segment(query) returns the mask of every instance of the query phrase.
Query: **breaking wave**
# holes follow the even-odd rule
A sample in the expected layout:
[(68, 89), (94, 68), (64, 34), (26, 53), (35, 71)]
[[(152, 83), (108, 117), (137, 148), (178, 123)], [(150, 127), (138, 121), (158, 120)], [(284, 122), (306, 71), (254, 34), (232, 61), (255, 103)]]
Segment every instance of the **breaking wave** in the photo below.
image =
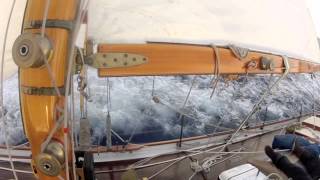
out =
[[(260, 95), (280, 76), (273, 75), (240, 76), (236, 79), (228, 81), (224, 78), (220, 78), (218, 85), (212, 98), (210, 98), (212, 91), (212, 76), (179, 76), (157, 77), (119, 77), (109, 78), (110, 89), (111, 109), (107, 105), (107, 80), (103, 78), (97, 78), (95, 69), (89, 69), (88, 78), (88, 84), (91, 102), (88, 102), (88, 115), (92, 128), (92, 144), (105, 145), (106, 117), (109, 110), (111, 117), (113, 130), (125, 140), (134, 143), (142, 143), (179, 138), (181, 126), (180, 112), (184, 112), (183, 125), (183, 136), (188, 137), (207, 134), (238, 126), (259, 99)], [(249, 124), (264, 121), (282, 119), (297, 116), (301, 113), (313, 113), (313, 107), (319, 110), (319, 90), (318, 75), (312, 76), (308, 74), (290, 74), (274, 89), (262, 104), (260, 110), (250, 119)], [(4, 143), (4, 136), (7, 132), (11, 144), (18, 144), (26, 141), (21, 120), (17, 74), (4, 82), (4, 99), (7, 123), (7, 128), (3, 129), (3, 120), (0, 129), (0, 142)], [(75, 90), (76, 97), (75, 108), (76, 132), (79, 132), (79, 124), (80, 114), (78, 105), (79, 93)], [(115, 135), (112, 139), (114, 144), (123, 144)], [(192, 85), (190, 96), (184, 108), (183, 104)]]

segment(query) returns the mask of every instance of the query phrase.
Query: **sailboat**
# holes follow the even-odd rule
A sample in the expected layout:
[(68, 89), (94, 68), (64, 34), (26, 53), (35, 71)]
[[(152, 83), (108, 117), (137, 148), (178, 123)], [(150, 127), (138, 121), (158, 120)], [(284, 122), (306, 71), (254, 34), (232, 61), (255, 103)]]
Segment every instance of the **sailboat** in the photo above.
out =
[[(304, 0), (249, 0), (243, 1), (201, 0), (156, 0), (152, 1), (142, 0), (134, 2), (130, 0), (107, 1), (103, 0), (53, 0), (27, 0), (25, 4), (21, 33), (12, 45), (12, 57), (18, 68), (21, 114), (27, 142), (16, 146), (7, 145), (0, 148), (0, 159), (6, 162), (0, 167), (1, 179), (85, 179), (217, 179), (225, 171), (243, 164), (250, 169), (260, 169), (256, 163), (246, 164), (256, 159), (267, 159), (262, 150), (266, 145), (271, 144), (275, 135), (292, 132), (304, 136), (311, 141), (317, 141), (318, 123), (317, 112), (301, 113), (294, 117), (249, 123), (269, 95), (281, 88), (280, 84), (290, 73), (314, 73), (320, 70), (320, 51), (315, 30)], [(247, 107), (247, 112), (239, 122), (237, 127), (229, 128), (214, 124), (215, 130), (210, 133), (185, 135), (186, 124), (199, 118), (193, 114), (189, 104), (195, 84), (203, 76), (207, 76), (209, 86), (195, 96), (205, 96), (208, 102), (213, 102), (220, 79), (235, 79), (239, 76), (259, 76), (260, 74), (269, 75), (272, 79), (255, 100), (252, 107)], [(119, 95), (112, 92), (121, 78), (140, 78), (147, 77), (151, 85), (144, 95), (129, 100), (153, 106), (157, 112), (150, 112), (145, 109), (132, 112), (123, 128), (130, 136), (126, 141), (113, 127), (123, 114), (117, 113), (119, 109), (128, 110), (130, 103), (121, 100), (130, 92), (126, 91)], [(97, 71), (97, 76), (106, 82), (104, 93), (106, 97), (106, 116), (101, 118), (105, 125), (105, 145), (92, 144), (92, 122), (87, 110), (95, 103), (90, 96), (89, 86), (88, 69)], [(139, 123), (134, 119), (149, 113), (157, 113), (168, 119), (176, 119), (178, 125), (175, 129), (177, 136), (161, 139), (150, 138), (147, 142), (131, 143), (136, 130), (128, 130), (130, 125)], [(157, 81), (166, 81), (166, 77), (184, 77), (192, 75), (187, 84), (178, 84), (173, 90), (180, 94), (179, 102), (174, 102), (165, 94), (166, 86), (158, 86)], [(8, 23), (13, 18), (12, 12), (21, 1), (13, 1)], [(138, 137), (146, 138), (151, 134), (145, 133)], [(265, 177), (275, 173), (264, 171)], [(183, 86), (187, 88), (183, 92), (178, 89)], [(130, 85), (138, 88), (135, 81)], [(170, 117), (168, 109), (175, 114)], [(2, 109), (2, 119), (6, 118)], [(76, 121), (80, 127), (77, 132)], [(207, 111), (215, 107), (210, 105)], [(307, 127), (313, 127), (310, 133)]]

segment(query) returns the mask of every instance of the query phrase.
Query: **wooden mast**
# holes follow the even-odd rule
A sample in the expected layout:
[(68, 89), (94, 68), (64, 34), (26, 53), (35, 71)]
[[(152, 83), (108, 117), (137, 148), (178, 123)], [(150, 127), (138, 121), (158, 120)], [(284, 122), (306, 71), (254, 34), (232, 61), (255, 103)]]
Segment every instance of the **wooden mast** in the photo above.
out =
[[(63, 108), (64, 104), (64, 90), (67, 71), (67, 63), (68, 55), (71, 51), (70, 47), (73, 27), (80, 1), (78, 0), (53, 0), (50, 4), (47, 19), (47, 25), (45, 31), (46, 38), (50, 41), (52, 48), (49, 60), (48, 59), (56, 85), (59, 89), (61, 93), (60, 98), (54, 91), (54, 87), (48, 69), (44, 66), (33, 68), (19, 68), (20, 99), (22, 115), (25, 133), (31, 146), (32, 158), (32, 165), (35, 175), (42, 180), (49, 180), (58, 179), (59, 175), (66, 179), (65, 167), (63, 163), (58, 176), (49, 176), (43, 173), (38, 167), (42, 165), (36, 164), (36, 160), (41, 152), (41, 146), (47, 138), (59, 119), (63, 114), (57, 111), (57, 107)], [(24, 20), (23, 34), (28, 33), (40, 33), (46, 4), (47, 0), (28, 0)], [(63, 135), (69, 131), (60, 127), (53, 136), (56, 143), (64, 144)], [(68, 152), (63, 152), (69, 154), (68, 164), (71, 168), (71, 159), (73, 151), (70, 147)], [(42, 161), (44, 168), (53, 168)], [(69, 138), (69, 144), (70, 142), (70, 135)]]

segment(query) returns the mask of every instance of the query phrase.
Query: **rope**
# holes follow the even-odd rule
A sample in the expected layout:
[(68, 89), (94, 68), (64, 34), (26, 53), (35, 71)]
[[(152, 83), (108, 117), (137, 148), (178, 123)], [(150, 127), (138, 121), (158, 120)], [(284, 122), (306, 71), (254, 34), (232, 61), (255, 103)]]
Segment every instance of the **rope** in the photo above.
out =
[[(85, 14), (83, 14), (79, 13), (83, 10), (87, 9), (89, 0), (82, 4), (81, 5), (79, 9), (77, 17), (75, 21), (75, 25), (73, 31), (71, 40), (71, 44), (70, 51), (68, 59), (68, 66), (66, 82), (65, 98), (64, 111), (63, 128), (66, 129), (68, 128), (68, 96), (69, 94), (71, 81), (72, 71), (74, 60), (73, 62), (74, 54), (74, 49), (80, 25), (83, 20), (85, 16)], [(66, 179), (68, 180), (70, 179), (69, 172), (69, 165), (68, 160), (69, 162), (68, 151), (68, 132), (64, 134), (64, 145), (65, 159), (65, 163)], [(79, 1), (80, 3), (84, 1)]]
[[(166, 166), (148, 178), (149, 179), (151, 179), (157, 176), (175, 164), (181, 161), (187, 157), (192, 157), (188, 155), (187, 156), (179, 157), (181, 158), (176, 158), (176, 160), (170, 164)], [(198, 171), (191, 175), (191, 178), (190, 176), (189, 180), (193, 178), (198, 172), (200, 172), (202, 171), (198, 168), (202, 168), (204, 167), (197, 166), (197, 165), (196, 161), (192, 161), (190, 164), (192, 167), (197, 169)], [(214, 160), (215, 165), (216, 164), (225, 161), (221, 159), (223, 158), (222, 155), (219, 156)], [(222, 161), (218, 162), (216, 161), (218, 160), (222, 160)], [(237, 154), (235, 154), (230, 157), (232, 157)]]
[[(175, 154), (175, 152), (169, 153), (165, 153), (163, 154), (150, 157), (145, 160), (145, 159), (140, 161), (140, 162), (134, 163), (139, 165), (133, 165), (128, 167), (130, 168), (116, 170), (100, 171), (96, 171), (96, 174), (108, 173), (115, 172), (119, 172), (126, 171), (129, 169), (138, 169), (155, 166), (169, 163), (175, 161), (176, 161), (182, 158), (183, 159), (188, 157), (192, 157), (195, 156), (221, 148), (224, 145), (219, 145), (221, 146), (216, 146), (212, 148), (205, 151), (202, 151), (188, 155), (183, 156), (178, 158), (175, 158), (159, 162), (157, 162), (145, 165), (140, 165), (143, 164), (145, 162), (147, 162), (153, 159), (164, 155), (168, 155)], [(222, 153), (224, 153), (223, 151)]]
[(154, 97), (155, 91), (155, 76), (153, 76), (152, 88), (151, 97)]
[(178, 159), (165, 167), (162, 169), (158, 171), (156, 171), (158, 172), (152, 175), (153, 176), (148, 177), (149, 180), (154, 178), (169, 168), (178, 162), (179, 162), (185, 158), (180, 158)]
[[(314, 84), (316, 83), (312, 83), (312, 91), (313, 105), (313, 114), (315, 117), (315, 104), (316, 106), (315, 102), (316, 104), (315, 97), (315, 88)], [(313, 73), (311, 73), (311, 78), (313, 81), (314, 82), (315, 77)]]
[(20, 144), (12, 147), (12, 150), (22, 147), (28, 144), (29, 144), (29, 142), (25, 142), (25, 143)]
[(233, 138), (237, 135), (240, 130), (245, 124), (249, 119), (256, 111), (260, 106), (260, 105), (268, 95), (271, 90), (277, 85), (278, 85), (280, 81), (284, 79), (289, 72), (290, 67), (289, 64), (287, 57), (283, 57), (284, 61), (284, 62), (286, 69), (283, 75), (268, 89), (264, 92), (259, 100), (253, 107), (251, 111), (247, 117), (242, 121), (239, 127), (229, 140), (227, 142), (225, 146), (223, 147), (226, 147), (231, 141), (232, 143)]
[[(245, 151), (233, 152), (229, 152), (213, 151), (208, 151), (210, 152), (206, 152), (204, 153), (211, 154), (224, 154), (222, 155), (229, 154), (263, 154), (266, 152), (262, 151)], [(274, 150), (274, 152), (289, 152), (292, 150), (290, 149), (283, 149), (279, 150)], [(193, 153), (204, 152), (202, 151), (186, 150), (185, 150), (180, 151), (182, 152), (186, 152)]]
[(111, 129), (112, 134), (113, 134), (120, 140), (124, 143), (126, 142), (120, 135), (113, 130)]
[(211, 85), (213, 82), (213, 88), (212, 92), (210, 96), (210, 98), (211, 100), (214, 94), (219, 81), (220, 73), (220, 57), (218, 48), (214, 45), (211, 45), (212, 49), (213, 48), (215, 56), (215, 69), (214, 74), (216, 78), (215, 78), (214, 83), (212, 78)]
[(15, 169), (14, 171), (10, 168), (0, 167), (0, 170), (10, 171), (11, 172), (15, 172), (29, 174), (33, 174), (33, 172), (32, 171), (28, 171)]
[(107, 113), (106, 124), (106, 145), (108, 149), (111, 149), (112, 147), (112, 142), (111, 133), (112, 135), (111, 130), (111, 117), (109, 112)]
[[(208, 149), (204, 151), (201, 151), (187, 155), (186, 155), (182, 157), (171, 159), (159, 162), (152, 163), (144, 165), (146, 163), (152, 160), (152, 159), (166, 155), (169, 155), (176, 154), (176, 152), (165, 153), (157, 155), (143, 159), (129, 166), (128, 168), (124, 169), (113, 170), (101, 171), (96, 171), (96, 174), (110, 173), (117, 172), (122, 172), (126, 171), (130, 169), (140, 169), (165, 164), (175, 161), (181, 158), (184, 158), (196, 156), (201, 154), (215, 150), (220, 148), (224, 145), (221, 143), (219, 143), (223, 145), (218, 145), (217, 143), (215, 144), (210, 145), (215, 147)], [(282, 128), (279, 128), (268, 131), (264, 131), (263, 134), (269, 133), (274, 131), (277, 130), (281, 129)], [(203, 149), (203, 146), (199, 146), (201, 147), (192, 148), (189, 150), (187, 151), (192, 151), (192, 149)], [(236, 143), (242, 141), (244, 141), (240, 139), (240, 140), (232, 143)], [(259, 135), (257, 135), (251, 137), (261, 136), (261, 134), (257, 134)], [(274, 151), (279, 152), (279, 150), (276, 150)], [(287, 151), (285, 150), (280, 150), (281, 151)], [(226, 153), (224, 152), (219, 152), (222, 153)], [(209, 145), (205, 145), (206, 147)]]
[(107, 84), (107, 104), (108, 114), (110, 112), (112, 107), (111, 104), (111, 87), (110, 83), (111, 85), (110, 80), (109, 78), (106, 78)]
[(107, 94), (107, 109), (106, 126), (106, 142), (107, 148), (111, 148), (112, 146), (112, 139), (111, 134), (112, 134), (111, 130), (112, 126), (111, 117), (110, 113), (111, 109), (111, 91), (110, 82), (109, 78), (106, 78), (106, 86), (107, 90), (106, 88)]
[(55, 90), (57, 95), (59, 96), (57, 97), (61, 97), (61, 94), (56, 82), (55, 75), (54, 77), (53, 72), (49, 63), (48, 62), (47, 58), (44, 56), (44, 59), (45, 65), (48, 71), (48, 73), (50, 77), (51, 83)]
[(64, 115), (61, 115), (58, 120), (55, 124), (55, 125), (51, 130), (48, 135), (48, 136), (45, 141), (41, 144), (41, 152), (44, 152), (45, 149), (48, 145), (56, 132), (61, 126), (61, 123), (62, 125)]
[[(187, 103), (191, 93), (193, 87), (196, 81), (195, 81), (197, 77), (198, 76), (194, 76), (192, 80), (192, 82), (187, 95), (184, 101), (183, 105), (181, 109), (183, 110), (185, 107)], [(178, 146), (181, 147), (183, 134), (183, 126), (184, 118), (183, 120), (184, 115), (182, 114), (180, 114), (178, 119), (178, 123), (180, 120), (181, 124), (180, 136), (179, 140), (180, 139)]]
[(127, 144), (129, 144), (134, 136), (138, 126), (138, 123), (136, 123), (134, 129), (131, 134), (128, 140), (127, 139)]
[[(75, 110), (74, 105), (74, 90), (73, 77), (70, 78), (72, 78), (71, 83), (72, 81), (71, 86), (71, 101), (70, 106), (71, 112), (70, 116), (71, 122), (70, 120), (71, 124), (71, 145), (73, 152), (75, 149), (75, 143), (74, 139), (78, 139), (75, 137), (74, 128), (75, 128), (74, 123), (75, 125), (74, 120), (74, 114)], [(75, 180), (77, 179), (76, 170), (76, 160), (75, 153), (72, 153), (72, 165), (73, 175), (73, 179)]]
[(46, 3), (44, 12), (42, 24), (41, 31), (41, 36), (44, 37), (45, 35), (46, 23), (48, 14), (51, 1), (52, 0), (46, 0)]
[[(240, 124), (237, 130), (232, 134), (230, 138), (222, 147), (221, 151), (223, 151), (233, 140), (242, 128), (254, 113), (256, 112), (257, 108), (259, 108), (260, 105), (268, 95), (273, 88), (279, 84), (279, 82), (285, 78), (289, 72), (290, 68), (289, 62), (287, 57), (283, 56), (283, 60), (285, 65), (285, 71), (283, 75), (278, 79), (276, 81), (271, 87), (264, 92), (258, 102), (254, 105), (252, 109), (248, 115)], [(207, 161), (203, 163), (203, 165), (211, 167), (213, 163), (210, 163), (216, 158), (214, 157), (210, 158), (209, 157)]]
[(1, 86), (0, 90), (1, 90), (0, 96), (1, 94), (0, 106), (1, 114), (1, 118), (3, 122), (5, 138), (5, 143), (8, 154), (8, 157), (10, 161), (11, 170), (12, 170), (14, 178), (17, 180), (18, 179), (12, 159), (11, 150), (9, 146), (8, 134), (6, 124), (7, 126), (6, 120), (6, 116), (4, 113), (4, 107), (3, 94), (3, 90), (4, 72), (4, 56), (5, 56), (7, 40), (9, 28), (13, 12), (16, 2), (16, 0), (13, 0), (13, 2), (11, 6), (9, 17), (7, 21), (5, 33), (3, 43), (2, 49), (1, 66)]
[[(49, 66), (48, 60), (46, 56), (44, 56), (44, 59), (45, 65), (48, 71), (48, 73), (50, 77), (51, 83), (55, 90), (57, 95), (60, 97), (61, 97), (61, 94), (59, 88), (58, 89), (57, 84), (54, 76), (50, 65)], [(44, 39), (45, 34), (46, 24), (48, 13), (51, 1), (52, 0), (46, 0), (45, 10), (44, 11), (42, 23), (41, 31), (41, 35)]]
[(222, 120), (219, 120), (218, 125), (210, 124), (211, 123), (206, 123), (206, 125), (210, 126), (215, 127), (214, 131), (211, 133), (209, 134), (214, 134), (217, 130), (218, 129), (227, 130), (228, 131), (233, 130), (235, 129), (220, 126), (220, 125), (222, 122)]
[(198, 120), (196, 118), (189, 115), (184, 112), (181, 112), (183, 111), (177, 109), (169, 104), (169, 103), (164, 101), (164, 100), (161, 99), (161, 101), (158, 97), (154, 96), (156, 97), (153, 97), (153, 100), (157, 103), (161, 104), (174, 111), (179, 114), (182, 114), (184, 116), (194, 120)]

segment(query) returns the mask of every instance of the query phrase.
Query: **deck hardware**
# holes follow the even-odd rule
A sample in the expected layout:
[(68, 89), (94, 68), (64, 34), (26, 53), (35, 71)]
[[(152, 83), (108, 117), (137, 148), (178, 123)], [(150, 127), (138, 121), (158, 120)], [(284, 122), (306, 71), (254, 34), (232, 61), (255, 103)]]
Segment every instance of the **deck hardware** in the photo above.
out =
[(37, 169), (46, 175), (51, 176), (58, 176), (62, 170), (65, 159), (65, 155), (62, 144), (56, 141), (51, 141), (53, 142), (50, 142), (44, 151), (44, 152), (39, 154), (35, 159), (35, 164)]
[(252, 61), (249, 61), (246, 65), (247, 72), (249, 70), (253, 70), (257, 68), (257, 66), (258, 66), (256, 61), (254, 60), (250, 60)]
[[(56, 20), (48, 19), (46, 22), (46, 28), (58, 28), (65, 29), (69, 31), (73, 30), (74, 24), (72, 21), (62, 20)], [(25, 29), (38, 29), (42, 27), (43, 20), (37, 20), (35, 21), (31, 21), (25, 24)]]
[(95, 47), (93, 40), (87, 40), (85, 46), (85, 51), (84, 55), (86, 56), (90, 56), (94, 54), (94, 48), (95, 50), (94, 45)]
[[(31, 87), (21, 86), (21, 89), (23, 93), (28, 95), (49, 96), (57, 96), (57, 95), (56, 91), (54, 87)], [(63, 86), (58, 88), (61, 94), (65, 94), (65, 87)]]
[(273, 60), (264, 56), (262, 57), (261, 58), (261, 69), (264, 70), (268, 70), (273, 71), (275, 67), (274, 62)]
[(128, 170), (122, 174), (121, 179), (124, 180), (137, 180), (139, 179), (137, 173), (134, 169), (130, 169)]
[(79, 179), (91, 180), (95, 180), (94, 162), (94, 159), (93, 154), (94, 153), (85, 151), (81, 151), (77, 150), (79, 151), (75, 151), (75, 162), (77, 169), (77, 175), (81, 178)]
[(152, 100), (156, 103), (160, 103), (160, 99), (158, 97), (154, 96), (153, 95)]
[(237, 46), (231, 44), (230, 46), (229, 44), (229, 47), (232, 52), (235, 56), (236, 57), (240, 60), (242, 60), (246, 58), (248, 54), (249, 50), (250, 49), (244, 48)]
[(145, 64), (148, 62), (148, 58), (142, 55), (130, 53), (97, 53), (85, 58), (85, 63), (95, 68), (122, 68), (136, 66), (140, 65)]
[(39, 34), (28, 33), (24, 33), (19, 36), (15, 41), (12, 50), (12, 54), (14, 62), (21, 68), (38, 68), (44, 65), (44, 60), (50, 60), (50, 56), (52, 55), (52, 46), (50, 41), (47, 37), (43, 37)]
[(80, 124), (79, 141), (79, 147), (81, 150), (85, 150), (89, 147), (90, 147), (91, 142), (90, 137), (91, 139), (91, 134), (90, 129), (91, 131), (91, 126), (89, 120), (86, 118), (84, 117), (80, 119)]

